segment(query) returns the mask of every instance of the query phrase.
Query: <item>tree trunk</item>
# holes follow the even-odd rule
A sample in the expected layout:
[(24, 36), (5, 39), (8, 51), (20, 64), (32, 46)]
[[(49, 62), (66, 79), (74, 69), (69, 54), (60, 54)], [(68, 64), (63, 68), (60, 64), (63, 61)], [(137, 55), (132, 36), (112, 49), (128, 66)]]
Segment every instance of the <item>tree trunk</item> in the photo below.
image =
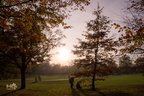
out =
[(95, 90), (95, 83), (96, 71), (96, 63), (95, 61), (94, 68), (94, 69), (92, 81), (92, 90)]
[[(98, 38), (96, 40), (97, 44), (96, 42), (95, 56), (94, 69), (93, 68), (94, 73), (93, 71), (92, 85), (92, 90), (95, 90), (95, 82), (96, 72), (96, 68), (98, 61), (97, 62), (98, 51), (99, 47), (98, 49), (99, 43), (99, 31), (98, 31), (97, 35), (98, 33)], [(99, 26), (98, 25), (98, 30), (99, 30)], [(98, 18), (99, 18), (99, 17), (98, 16)], [(98, 23), (99, 25), (99, 22)]]
[[(25, 89), (26, 87), (26, 83), (25, 72), (27, 67), (26, 60), (26, 54), (24, 53), (21, 54), (22, 65), (20, 69), (21, 71), (21, 89)], [(25, 44), (24, 42), (24, 45), (23, 45), (26, 50)]]
[[(99, 25), (99, 21), (98, 21), (97, 22), (97, 28), (98, 32), (97, 30), (98, 37), (95, 39), (96, 43), (95, 56), (94, 69), (93, 70), (94, 72), (93, 73), (92, 86), (92, 90), (95, 90), (95, 81), (96, 73), (96, 69), (98, 61), (97, 59), (98, 55), (99, 45), (99, 36), (100, 38), (99, 30), (100, 32), (99, 28), (100, 30)], [(98, 13), (97, 18), (99, 20), (99, 17), (100, 13), (99, 15)], [(99, 6), (98, 7), (99, 9)]]
[[(93, 74), (92, 83), (92, 90), (95, 90), (95, 82), (96, 72), (96, 68), (98, 61), (97, 62), (98, 51), (99, 41), (99, 37), (97, 40), (97, 43), (95, 51), (95, 58), (94, 67), (93, 72), (94, 70)], [(98, 37), (99, 35), (99, 30), (98, 32)]]
[(21, 89), (25, 89), (26, 88), (26, 84), (25, 73), (25, 68), (21, 68)]

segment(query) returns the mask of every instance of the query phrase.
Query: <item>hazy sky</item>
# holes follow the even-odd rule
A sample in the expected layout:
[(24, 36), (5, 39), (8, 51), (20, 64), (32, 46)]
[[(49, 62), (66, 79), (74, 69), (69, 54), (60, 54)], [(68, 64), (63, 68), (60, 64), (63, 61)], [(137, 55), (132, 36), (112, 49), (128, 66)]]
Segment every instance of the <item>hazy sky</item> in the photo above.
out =
[[(104, 5), (103, 14), (106, 16), (110, 17), (110, 20), (114, 21), (112, 22), (117, 22), (121, 20), (122, 19), (121, 17), (123, 14), (124, 9), (123, 11), (122, 9), (124, 6), (125, 5), (124, 0), (91, 0), (91, 4), (89, 6), (85, 7), (86, 11), (87, 12), (75, 11), (70, 14), (73, 15), (69, 18), (71, 19), (66, 20), (66, 24), (67, 23), (72, 26), (73, 26), (73, 28), (64, 30), (62, 28), (62, 30), (64, 34), (67, 38), (63, 39), (62, 42), (66, 44), (66, 46), (62, 46), (62, 49), (63, 48), (68, 51), (70, 55), (69, 54), (69, 59), (65, 60), (62, 60), (58, 55), (54, 55), (52, 59), (51, 63), (59, 63), (63, 65), (68, 65), (71, 61), (72, 60), (73, 60), (75, 56), (71, 53), (71, 51), (73, 48), (74, 50), (73, 45), (76, 45), (78, 42), (76, 38), (83, 38), (82, 35), (83, 31), (86, 31), (86, 22), (89, 22), (87, 21), (92, 20), (96, 18), (92, 15), (93, 10), (97, 8), (97, 4), (99, 3), (100, 7), (103, 7)], [(58, 48), (57, 48), (53, 51), (51, 52), (57, 52), (61, 49), (60, 47)], [(113, 30), (112, 34), (114, 34), (115, 30)]]

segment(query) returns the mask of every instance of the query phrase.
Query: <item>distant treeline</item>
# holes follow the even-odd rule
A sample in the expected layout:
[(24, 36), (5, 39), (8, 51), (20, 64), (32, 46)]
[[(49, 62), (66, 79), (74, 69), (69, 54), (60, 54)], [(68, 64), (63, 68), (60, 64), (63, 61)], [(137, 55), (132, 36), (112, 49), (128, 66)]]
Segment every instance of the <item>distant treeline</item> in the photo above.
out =
[[(26, 75), (28, 76), (41, 75), (57, 75), (62, 74), (67, 75), (73, 72), (78, 70), (75, 66), (71, 66), (65, 65), (63, 66), (59, 64), (53, 64), (45, 63), (41, 63), (43, 64), (39, 64), (34, 66), (29, 66), (26, 71)], [(9, 66), (0, 66), (1, 73), (0, 74), (0, 80), (3, 80), (13, 78), (20, 78), (20, 73), (19, 69), (14, 67), (14, 69), (12, 64), (11, 67), (9, 63)]]
[(34, 66), (33, 68), (29, 68), (26, 73), (26, 74), (35, 75), (35, 74), (42, 75), (53, 75), (64, 74), (68, 74), (66, 75), (70, 74), (70, 73), (75, 71), (78, 70), (75, 66), (71, 66), (65, 65), (64, 66), (60, 64), (55, 64), (43, 63), (41, 64), (37, 65), (39, 66)]
[[(46, 63), (42, 63), (34, 66), (29, 66), (26, 71), (26, 75), (28, 76), (41, 75), (59, 75), (63, 74), (64, 75), (68, 75), (72, 73), (73, 72), (77, 72), (75, 71), (81, 70), (81, 68), (79, 69), (75, 66), (73, 65), (70, 66), (66, 65), (62, 66), (61, 64), (52, 64)], [(143, 67), (144, 69), (144, 64), (143, 62), (144, 58), (141, 57), (137, 58), (135, 62), (132, 62), (132, 61), (128, 55), (125, 55), (119, 58), (119, 63), (117, 64), (118, 63), (111, 64), (112, 71), (113, 75), (130, 74), (140, 73), (144, 73)], [(0, 80), (14, 78), (20, 78), (20, 73), (19, 69), (15, 67), (11, 64), (5, 64), (5, 66), (0, 66)]]

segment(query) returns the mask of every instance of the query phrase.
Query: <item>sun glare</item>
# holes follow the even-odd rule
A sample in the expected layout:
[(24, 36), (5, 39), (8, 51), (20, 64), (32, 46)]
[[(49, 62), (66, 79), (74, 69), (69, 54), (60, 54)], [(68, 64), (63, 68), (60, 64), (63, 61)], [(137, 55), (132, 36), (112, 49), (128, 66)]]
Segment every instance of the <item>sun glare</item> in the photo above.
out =
[(69, 52), (67, 49), (63, 48), (62, 47), (59, 51), (59, 56), (58, 54), (59, 59), (64, 60), (68, 60), (69, 58), (70, 53)]

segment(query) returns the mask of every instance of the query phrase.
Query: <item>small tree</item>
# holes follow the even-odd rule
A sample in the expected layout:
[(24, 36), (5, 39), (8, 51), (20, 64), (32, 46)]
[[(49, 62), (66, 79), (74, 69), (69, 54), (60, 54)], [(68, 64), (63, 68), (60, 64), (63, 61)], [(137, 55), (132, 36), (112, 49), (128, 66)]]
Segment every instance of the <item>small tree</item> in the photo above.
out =
[(99, 4), (96, 10), (92, 13), (97, 17), (93, 20), (90, 20), (87, 24), (87, 31), (83, 35), (85, 38), (85, 40), (77, 39), (79, 40), (79, 44), (74, 46), (76, 48), (73, 51), (74, 54), (77, 55), (77, 58), (74, 63), (77, 67), (81, 69), (81, 71), (74, 73), (72, 73), (76, 76), (91, 76), (92, 78), (92, 90), (95, 90), (95, 80), (96, 74), (100, 76), (107, 75), (112, 73), (111, 68), (110, 68), (107, 66), (108, 62), (108, 58), (111, 58), (111, 53), (107, 51), (112, 51), (116, 49), (112, 48), (114, 44), (114, 43), (111, 38), (109, 38), (107, 37), (109, 32), (110, 32), (110, 21), (109, 21), (107, 16), (103, 16), (102, 13), (103, 8), (100, 8)]
[(136, 70), (137, 72), (144, 73), (144, 57), (139, 57), (135, 60), (135, 64)]
[(119, 67), (122, 74), (129, 74), (131, 72), (132, 62), (132, 61), (128, 55), (123, 55), (119, 60)]

